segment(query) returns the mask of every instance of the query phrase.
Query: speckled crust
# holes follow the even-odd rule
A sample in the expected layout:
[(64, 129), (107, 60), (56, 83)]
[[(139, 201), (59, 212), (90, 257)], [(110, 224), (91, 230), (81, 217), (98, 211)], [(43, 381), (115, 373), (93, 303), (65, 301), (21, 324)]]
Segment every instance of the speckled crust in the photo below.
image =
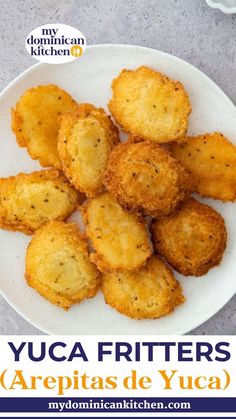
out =
[(86, 239), (80, 232), (77, 225), (73, 223), (66, 223), (59, 221), (51, 221), (39, 229), (35, 234), (27, 249), (26, 258), (26, 272), (25, 276), (28, 284), (44, 297), (54, 304), (66, 310), (73, 304), (81, 302), (83, 299), (93, 297), (98, 291), (100, 284), (100, 275), (95, 266), (89, 261), (89, 257)]
[(39, 86), (26, 90), (17, 103), (14, 109), (12, 109), (12, 129), (16, 136), (17, 142), (20, 147), (26, 147), (31, 158), (38, 160), (43, 167), (51, 166), (60, 169), (61, 165), (57, 150), (57, 141), (59, 125), (58, 119), (62, 112), (71, 111), (76, 108), (77, 104), (70, 95), (55, 85), (50, 84)]
[(186, 168), (191, 173), (194, 183), (194, 190), (204, 196), (222, 200), (223, 201), (236, 201), (236, 147), (225, 137), (219, 132), (192, 137), (186, 137), (183, 144), (173, 144), (170, 149), (172, 153)]
[[(131, 133), (146, 140), (155, 141), (159, 143), (163, 143), (181, 140), (183, 136), (187, 132), (189, 116), (191, 109), (189, 98), (182, 84), (178, 81), (174, 81), (148, 67), (142, 66), (135, 70), (122, 70), (118, 77), (113, 80), (112, 84), (113, 96), (108, 105), (111, 112), (117, 123), (122, 127), (125, 132)], [(134, 141), (138, 137), (132, 137)]]
[(87, 235), (91, 239), (95, 252), (90, 255), (91, 260), (95, 263), (100, 271), (105, 272), (123, 271), (126, 270), (131, 271), (138, 270), (146, 261), (151, 254), (151, 244), (149, 240), (146, 223), (141, 219), (132, 214), (126, 213), (116, 201), (112, 197), (108, 192), (104, 192), (88, 201), (82, 209), (82, 213), (86, 228)]
[(227, 234), (224, 219), (214, 209), (207, 205), (202, 204), (191, 198), (180, 210), (170, 217), (155, 220), (152, 225), (153, 241), (154, 246), (157, 252), (166, 258), (169, 264), (179, 272), (184, 275), (189, 275), (200, 276), (206, 274), (211, 268), (220, 264), (226, 246), (227, 238)]
[(72, 187), (62, 172), (55, 169), (48, 169), (27, 174), (23, 173), (7, 178), (0, 178), (0, 227), (9, 230), (20, 231), (26, 234), (31, 234), (46, 222), (55, 219), (60, 220), (64, 220), (75, 210), (79, 203), (82, 203), (82, 195), (78, 194)]
[(183, 167), (169, 153), (154, 142), (141, 142), (137, 143), (124, 143), (116, 146), (112, 151), (109, 158), (106, 173), (106, 186), (110, 192), (123, 208), (131, 212), (135, 212), (153, 217), (164, 216), (173, 213), (188, 196), (191, 190), (191, 177)]
[(118, 128), (113, 123), (102, 108), (97, 108), (90, 104), (81, 104), (74, 112), (63, 115), (60, 120), (60, 124), (58, 144), (58, 150), (59, 154), (65, 174), (70, 180), (76, 189), (84, 193), (89, 197), (96, 195), (104, 189), (103, 183), (104, 177), (104, 172), (109, 154), (114, 145), (119, 142)]
[(138, 272), (108, 273), (102, 275), (102, 289), (106, 303), (121, 313), (135, 319), (152, 319), (167, 315), (178, 305), (183, 303), (185, 299), (182, 294), (181, 286), (165, 263), (158, 256), (152, 256), (147, 262), (145, 266), (141, 268)]

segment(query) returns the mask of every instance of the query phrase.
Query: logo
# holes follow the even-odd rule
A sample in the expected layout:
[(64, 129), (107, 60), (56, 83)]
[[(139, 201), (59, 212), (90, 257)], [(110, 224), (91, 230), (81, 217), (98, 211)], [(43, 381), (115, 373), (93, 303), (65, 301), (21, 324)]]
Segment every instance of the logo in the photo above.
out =
[(79, 30), (71, 26), (62, 24), (46, 24), (39, 27), (30, 32), (26, 39), (25, 44), (28, 53), (37, 60), (45, 63), (54, 64), (63, 64), (74, 60), (82, 56), (86, 48), (86, 38)]

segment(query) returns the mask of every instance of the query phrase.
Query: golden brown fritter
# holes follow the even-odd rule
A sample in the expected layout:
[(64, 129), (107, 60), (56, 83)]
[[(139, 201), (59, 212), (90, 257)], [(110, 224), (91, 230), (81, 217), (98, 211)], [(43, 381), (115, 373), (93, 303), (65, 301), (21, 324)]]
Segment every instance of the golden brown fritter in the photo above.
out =
[(146, 140), (156, 141), (158, 143), (164, 143), (181, 139), (186, 132), (188, 127), (188, 121), (191, 110), (191, 105), (187, 94), (182, 84), (178, 81), (174, 81), (148, 67), (142, 66), (135, 70), (122, 70), (118, 77), (114, 79), (112, 84), (113, 94), (108, 106), (117, 123), (123, 128), (125, 132), (131, 133)]
[(140, 268), (151, 254), (151, 247), (145, 223), (135, 215), (126, 213), (116, 201), (112, 197), (108, 192), (104, 192), (89, 201), (82, 210), (84, 221), (86, 225), (86, 231), (89, 238), (91, 239), (95, 252), (90, 255), (91, 259), (102, 272), (111, 271), (136, 270)]
[(180, 210), (170, 217), (155, 220), (152, 225), (153, 239), (154, 246), (158, 253), (165, 257), (169, 264), (179, 272), (184, 275), (189, 275), (200, 276), (206, 274), (210, 268), (220, 264), (227, 240), (227, 234), (224, 220), (219, 213), (209, 206), (202, 204), (191, 198)]
[(26, 174), (22, 173), (8, 178), (0, 178), (0, 227), (5, 229), (23, 232), (27, 234), (31, 234), (37, 229), (45, 223), (51, 220), (65, 220), (76, 208), (82, 197), (74, 190), (62, 173), (55, 169), (50, 169)]
[(69, 94), (54, 84), (39, 86), (26, 90), (17, 103), (14, 109), (12, 109), (12, 129), (16, 136), (17, 142), (20, 147), (26, 147), (31, 158), (38, 160), (43, 167), (51, 166), (60, 169), (61, 165), (57, 150), (57, 141), (59, 125), (58, 119), (62, 113), (74, 110), (78, 105)]
[(190, 176), (187, 172), (169, 153), (154, 142), (140, 142), (138, 143), (124, 143), (116, 146), (112, 151), (109, 158), (106, 173), (106, 185), (111, 194), (114, 196), (123, 208), (129, 211), (151, 216), (155, 217), (167, 215), (174, 212), (175, 210), (189, 195), (191, 187), (191, 180)]
[(44, 297), (54, 304), (66, 310), (73, 304), (81, 302), (83, 299), (93, 297), (96, 293), (99, 287), (100, 279), (100, 275), (95, 266), (89, 261), (89, 257), (86, 240), (81, 234), (76, 224), (72, 223), (66, 223), (59, 221), (51, 221), (42, 227), (37, 231), (28, 247), (26, 255), (26, 272), (25, 276), (28, 284)]
[(147, 262), (145, 266), (135, 273), (131, 272), (126, 272), (108, 273), (102, 274), (102, 290), (107, 304), (114, 308), (119, 312), (135, 319), (149, 319), (158, 318), (169, 313), (178, 305), (184, 303), (181, 287), (171, 271), (164, 262), (158, 256), (152, 256)]
[(114, 145), (119, 142), (118, 130), (102, 108), (97, 108), (90, 104), (82, 104), (72, 113), (67, 113), (61, 117), (58, 144), (58, 150), (64, 171), (66, 175), (77, 189), (85, 193), (89, 198), (104, 190), (103, 184), (104, 172), (109, 154)]
[(215, 199), (219, 199), (223, 201), (236, 201), (236, 147), (225, 137), (221, 133), (215, 132), (216, 133), (202, 135), (193, 137), (186, 137), (183, 144), (175, 144), (171, 145), (171, 152), (186, 168), (192, 175), (194, 183), (194, 190), (204, 196), (210, 197)]

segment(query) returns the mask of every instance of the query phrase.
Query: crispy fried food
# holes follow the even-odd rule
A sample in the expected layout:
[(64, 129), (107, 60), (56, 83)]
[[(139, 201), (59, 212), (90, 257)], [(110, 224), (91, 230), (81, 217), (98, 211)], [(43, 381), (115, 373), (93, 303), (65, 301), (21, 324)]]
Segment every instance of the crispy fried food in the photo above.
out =
[(165, 150), (156, 143), (152, 142), (140, 142), (135, 144), (131, 143), (124, 143), (116, 146), (112, 151), (109, 158), (106, 173), (106, 185), (111, 194), (115, 197), (122, 207), (129, 211), (151, 216), (156, 217), (170, 214), (189, 196), (191, 185), (191, 179), (186, 170)]
[(0, 227), (5, 229), (23, 232), (27, 234), (31, 234), (46, 222), (56, 219), (59, 220), (65, 220), (76, 208), (78, 203), (81, 203), (82, 198), (72, 187), (62, 173), (55, 169), (50, 169), (26, 174), (22, 173), (8, 178), (0, 178)]
[(99, 270), (103, 272), (112, 271), (121, 271), (126, 270), (130, 271), (139, 269), (151, 254), (151, 247), (145, 223), (135, 215), (126, 213), (108, 192), (104, 192), (89, 201), (82, 211), (87, 233), (92, 242), (95, 252), (90, 255), (91, 260), (96, 264)]
[(153, 238), (154, 246), (158, 253), (165, 257), (169, 264), (179, 272), (186, 276), (190, 275), (199, 276), (206, 274), (209, 269), (220, 264), (226, 246), (227, 234), (224, 219), (214, 209), (207, 205), (202, 204), (191, 198), (180, 210), (170, 217), (155, 220), (152, 226)]
[(109, 108), (117, 123), (122, 126), (125, 132), (131, 133), (139, 137), (132, 137), (140, 140), (139, 136), (146, 140), (155, 141), (159, 143), (166, 143), (174, 140), (178, 141), (187, 131), (189, 115), (191, 111), (191, 105), (187, 94), (182, 84), (178, 81), (174, 81), (148, 67), (142, 66), (135, 70), (128, 70), (124, 69), (112, 83), (113, 95), (109, 103)]
[(216, 133), (202, 135), (193, 137), (186, 137), (183, 144), (175, 144), (171, 145), (172, 154), (181, 162), (192, 175), (194, 183), (194, 190), (204, 196), (210, 197), (215, 199), (219, 199), (223, 201), (236, 201), (236, 147), (225, 137), (221, 133), (215, 132)]
[(60, 169), (61, 165), (57, 150), (57, 141), (59, 125), (58, 119), (62, 112), (73, 111), (77, 105), (70, 95), (55, 85), (50, 84), (39, 86), (26, 90), (12, 111), (12, 129), (16, 136), (17, 142), (20, 147), (26, 147), (31, 157), (38, 160), (43, 167), (51, 166)]
[(104, 172), (109, 154), (113, 146), (119, 142), (118, 130), (102, 108), (97, 108), (89, 104), (81, 104), (74, 112), (65, 114), (61, 118), (58, 143), (58, 150), (64, 171), (66, 175), (77, 189), (85, 193), (88, 197), (92, 197), (103, 190), (103, 182)]
[(163, 316), (171, 312), (177, 305), (182, 304), (185, 300), (183, 296), (180, 284), (174, 277), (173, 273), (161, 259), (156, 256), (152, 256), (147, 262), (145, 266), (135, 273), (131, 272), (106, 273), (102, 275), (102, 289), (106, 303), (121, 313), (136, 319), (151, 319)]
[(73, 304), (81, 302), (83, 299), (93, 297), (96, 293), (99, 287), (100, 279), (100, 275), (95, 266), (89, 261), (89, 257), (86, 240), (81, 234), (76, 224), (72, 223), (65, 223), (61, 221), (51, 221), (39, 229), (35, 234), (27, 249), (26, 258), (26, 272), (25, 276), (28, 284), (44, 297), (54, 304), (66, 310)]

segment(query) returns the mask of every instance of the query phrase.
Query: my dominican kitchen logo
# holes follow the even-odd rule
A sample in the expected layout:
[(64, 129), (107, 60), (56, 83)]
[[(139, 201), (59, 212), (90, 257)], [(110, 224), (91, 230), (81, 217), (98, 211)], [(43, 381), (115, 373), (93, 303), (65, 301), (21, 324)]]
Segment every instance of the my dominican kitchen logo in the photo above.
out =
[(37, 60), (47, 63), (54, 64), (60, 64), (72, 61), (80, 57), (83, 53), (86, 47), (86, 38), (79, 30), (71, 26), (63, 24), (46, 24), (36, 28), (27, 36), (25, 43), (26, 48), (29, 54)]

